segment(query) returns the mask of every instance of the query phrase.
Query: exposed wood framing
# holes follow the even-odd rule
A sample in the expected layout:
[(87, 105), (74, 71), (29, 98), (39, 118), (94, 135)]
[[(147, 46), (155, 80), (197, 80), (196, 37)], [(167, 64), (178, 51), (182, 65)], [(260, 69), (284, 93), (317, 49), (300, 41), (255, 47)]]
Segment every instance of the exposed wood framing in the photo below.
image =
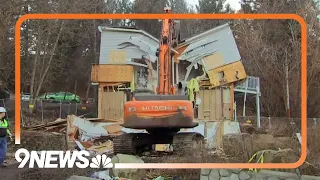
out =
[(198, 96), (201, 100), (201, 104), (199, 104), (198, 109), (198, 119), (201, 120), (212, 120), (217, 121), (228, 120), (232, 120), (233, 118), (233, 103), (230, 103), (234, 101), (234, 96), (231, 95), (233, 91), (231, 86), (227, 86), (229, 87), (221, 87), (210, 89), (201, 89), (198, 94)]
[(233, 82), (230, 86), (230, 111), (232, 112), (231, 115), (231, 119), (234, 119), (234, 112), (233, 114), (234, 110), (234, 105), (235, 101), (234, 96), (234, 86)]

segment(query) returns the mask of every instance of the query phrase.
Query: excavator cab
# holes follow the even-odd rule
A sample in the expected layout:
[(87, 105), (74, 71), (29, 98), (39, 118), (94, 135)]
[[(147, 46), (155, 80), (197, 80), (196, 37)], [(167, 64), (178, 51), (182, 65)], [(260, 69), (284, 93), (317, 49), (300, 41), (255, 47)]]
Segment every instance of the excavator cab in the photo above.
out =
[(157, 94), (153, 91), (148, 89), (136, 89), (138, 90), (133, 90), (130, 94), (130, 101), (134, 101), (136, 100), (136, 96), (146, 96), (153, 95)]

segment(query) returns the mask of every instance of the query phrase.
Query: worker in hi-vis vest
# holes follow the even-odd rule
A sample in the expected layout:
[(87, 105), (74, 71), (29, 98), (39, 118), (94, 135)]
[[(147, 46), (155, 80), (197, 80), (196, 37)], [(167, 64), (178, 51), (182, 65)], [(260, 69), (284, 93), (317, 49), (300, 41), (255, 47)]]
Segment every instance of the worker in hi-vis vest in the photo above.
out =
[(4, 163), (6, 157), (7, 147), (7, 138), (9, 135), (10, 139), (11, 141), (12, 139), (12, 135), (9, 129), (8, 130), (9, 126), (8, 122), (5, 117), (6, 117), (6, 109), (2, 107), (0, 107), (0, 167), (6, 167), (6, 165)]

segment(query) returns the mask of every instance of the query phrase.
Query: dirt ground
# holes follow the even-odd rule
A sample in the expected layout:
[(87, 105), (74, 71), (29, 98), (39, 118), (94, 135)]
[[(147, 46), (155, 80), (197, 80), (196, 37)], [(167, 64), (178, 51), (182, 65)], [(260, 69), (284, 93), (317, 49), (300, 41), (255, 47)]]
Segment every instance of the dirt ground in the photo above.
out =
[[(8, 180), (65, 180), (69, 177), (73, 175), (84, 176), (88, 177), (94, 172), (99, 170), (90, 168), (84, 169), (75, 168), (71, 169), (29, 169), (26, 168), (22, 169), (17, 168), (18, 164), (14, 160), (13, 156), (12, 156), (6, 160), (11, 164), (6, 168), (0, 169), (1, 179)], [(194, 152), (182, 156), (167, 154), (148, 154), (141, 157), (145, 163), (189, 163), (193, 162), (196, 163), (203, 162), (201, 163), (210, 162), (220, 163), (225, 162), (238, 162), (236, 159), (224, 156), (218, 153), (212, 154), (209, 153), (203, 154), (203, 152)], [(159, 176), (164, 176), (167, 180), (176, 178), (189, 180), (198, 179), (200, 176), (200, 169), (177, 169), (173, 170), (163, 169), (150, 169), (146, 171), (145, 176), (145, 180), (150, 180)]]
[[(75, 168), (71, 169), (41, 169), (37, 168), (31, 169), (25, 168), (20, 170), (17, 163), (14, 163), (5, 168), (0, 169), (1, 179), (6, 180), (65, 180), (73, 175), (89, 177), (92, 173), (99, 170), (90, 168), (84, 169)], [(159, 176), (165, 176), (169, 179), (177, 178), (178, 177), (182, 179), (197, 179), (200, 175), (200, 170), (147, 170), (147, 172), (145, 175), (145, 179), (152, 179)]]
[(29, 169), (25, 168), (23, 169), (19, 169), (17, 163), (13, 164), (12, 164), (5, 168), (0, 169), (1, 179), (6, 180), (65, 180), (69, 177), (73, 175), (84, 176), (90, 176), (90, 175), (93, 171), (94, 170), (89, 168), (87, 169), (80, 169), (76, 168), (72, 169), (37, 169), (39, 168)]
[[(41, 169), (37, 168), (31, 169), (25, 168), (20, 170), (14, 158), (14, 155), (10, 153), (6, 161), (10, 164), (7, 168), (0, 169), (1, 178), (0, 179), (4, 178), (4, 180), (65, 180), (72, 175), (85, 176), (89, 177), (92, 173), (99, 170), (90, 168), (84, 169), (75, 168), (71, 169)], [(175, 163), (173, 162), (180, 163), (214, 162), (219, 163), (231, 161), (235, 161), (233, 160), (220, 158), (218, 154), (211, 154), (209, 159), (207, 154), (203, 154), (203, 152), (191, 152), (182, 156), (164, 153), (155, 153), (147, 154), (141, 157), (145, 163)], [(200, 169), (189, 169), (185, 170), (181, 169), (172, 170), (162, 169), (147, 169), (145, 176), (145, 180), (150, 180), (159, 176), (163, 176), (167, 179), (174, 179), (174, 178), (190, 180), (197, 179), (200, 177)]]

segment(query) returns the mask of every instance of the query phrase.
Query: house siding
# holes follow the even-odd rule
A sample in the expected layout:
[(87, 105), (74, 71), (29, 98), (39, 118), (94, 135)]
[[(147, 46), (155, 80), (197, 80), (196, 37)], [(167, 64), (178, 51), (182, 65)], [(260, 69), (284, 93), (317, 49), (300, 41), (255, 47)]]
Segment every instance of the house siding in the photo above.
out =
[[(225, 26), (218, 27), (217, 30), (214, 30), (206, 34), (202, 35), (201, 35), (195, 40), (190, 40), (190, 42), (189, 43), (187, 38), (186, 42), (187, 44), (191, 44), (184, 51), (180, 57), (184, 59), (182, 60), (192, 61), (191, 56), (195, 55), (199, 55), (203, 57), (210, 56), (208, 55), (203, 55), (206, 53), (218, 53), (222, 55), (223, 59), (223, 65), (229, 64), (237, 61), (241, 60), (241, 57), (234, 37), (231, 28), (227, 25), (223, 25)], [(194, 51), (184, 55), (184, 53), (190, 51), (192, 48), (193, 50)], [(209, 44), (205, 44), (208, 43), (212, 41), (216, 41), (214, 42)], [(198, 48), (196, 48), (202, 46), (200, 45), (204, 45), (204, 47)], [(210, 66), (206, 68), (210, 69)]]
[[(108, 64), (109, 62), (109, 52), (112, 50), (120, 49), (118, 45), (129, 40), (131, 38), (129, 37), (139, 38), (140, 40), (145, 42), (153, 46), (158, 46), (158, 42), (151, 38), (150, 38), (142, 33), (138, 32), (136, 32), (124, 31), (126, 32), (118, 31), (102, 30), (101, 35), (100, 51), (99, 64)], [(130, 47), (128, 48), (124, 48), (127, 53), (127, 59), (134, 59), (132, 58), (140, 59), (145, 53), (138, 48), (134, 47)]]

